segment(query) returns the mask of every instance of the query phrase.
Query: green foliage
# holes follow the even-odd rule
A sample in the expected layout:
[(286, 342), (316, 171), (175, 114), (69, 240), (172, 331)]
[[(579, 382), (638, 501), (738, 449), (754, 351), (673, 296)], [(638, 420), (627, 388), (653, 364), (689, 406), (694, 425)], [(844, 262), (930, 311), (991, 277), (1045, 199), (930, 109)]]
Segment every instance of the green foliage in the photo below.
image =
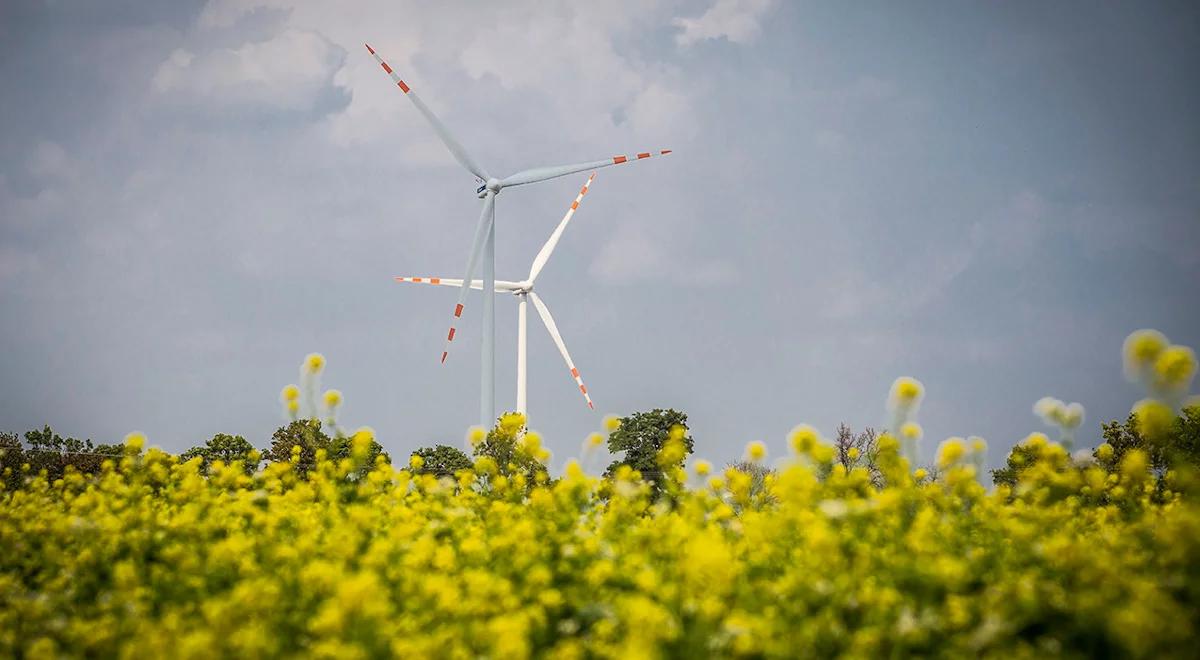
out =
[(1015, 488), (1020, 479), (1022, 473), (1034, 464), (1040, 455), (1038, 449), (1024, 444), (1019, 444), (1014, 446), (1007, 459), (1005, 467), (991, 470), (993, 482), (998, 486), (1003, 485)]
[[(1149, 468), (1157, 483), (1157, 489), (1161, 492), (1168, 470), (1194, 475), (1200, 470), (1200, 407), (1186, 407), (1173, 422), (1168, 432), (1152, 439), (1147, 437), (1140, 431), (1136, 416), (1132, 414), (1124, 421), (1115, 420), (1102, 425), (1102, 444), (1092, 450), (1093, 460), (1109, 474), (1116, 474), (1127, 456), (1135, 450), (1143, 452), (1148, 459)], [(1037, 446), (1022, 443), (1015, 446), (1008, 456), (1005, 467), (991, 471), (994, 483), (1015, 488), (1025, 472), (1036, 463), (1041, 452)]]
[[(269, 462), (291, 462), (295, 456), (295, 472), (303, 478), (316, 465), (318, 452), (323, 452), (326, 457), (334, 461), (349, 458), (351, 454), (351, 437), (336, 435), (331, 437), (323, 432), (321, 421), (314, 419), (298, 419), (276, 430), (272, 436), (270, 448), (263, 454), (263, 459)], [(355, 466), (358, 475), (364, 474), (373, 466), (377, 456), (383, 456), (386, 462), (390, 463), (390, 457), (384, 452), (378, 442), (372, 439), (366, 457)], [(295, 451), (294, 447), (299, 447), (299, 452)]]
[(422, 458), (422, 466), (417, 472), (421, 474), (432, 474), (438, 477), (453, 477), (458, 471), (472, 469), (473, 461), (463, 452), (456, 448), (440, 444), (433, 447), (422, 447), (412, 453)]
[[(664, 483), (663, 475), (665, 471), (681, 465), (688, 455), (693, 454), (694, 442), (688, 430), (686, 413), (670, 409), (655, 409), (649, 412), (637, 412), (620, 420), (620, 426), (609, 435), (607, 446), (611, 454), (623, 452), (624, 457), (609, 464), (605, 476), (614, 475), (620, 466), (626, 465), (639, 472), (660, 491)], [(683, 431), (681, 438), (685, 450), (681, 459), (662, 466), (659, 457), (670, 436), (671, 429), (679, 426)]]
[(241, 460), (244, 473), (248, 475), (253, 473), (257, 469), (260, 458), (259, 452), (243, 436), (218, 433), (203, 446), (191, 448), (180, 455), (181, 461), (186, 461), (198, 457), (202, 459), (200, 473), (208, 475), (213, 462), (219, 460), (228, 465)]
[(1166, 434), (1150, 439), (1140, 432), (1136, 417), (1132, 413), (1124, 422), (1112, 421), (1102, 426), (1103, 441), (1112, 447), (1112, 459), (1103, 459), (1097, 454), (1097, 459), (1110, 468), (1119, 464), (1126, 454), (1133, 449), (1140, 449), (1146, 452), (1150, 458), (1150, 465), (1156, 475), (1162, 476), (1169, 467), (1186, 465), (1194, 469), (1200, 466), (1200, 406), (1193, 406), (1184, 409)]
[(474, 446), (473, 455), (477, 457), (488, 457), (494, 461), (498, 473), (507, 477), (523, 475), (529, 485), (539, 478), (545, 479), (546, 472), (545, 467), (532, 452), (526, 451), (525, 440), (527, 435), (524, 416), (518, 413), (506, 413), (499, 417), (495, 426), (488, 432), (483, 440)]
[(6, 490), (11, 490), (20, 486), (22, 477), (22, 467), (25, 461), (24, 452), (19, 437), (14, 433), (0, 433), (0, 482)]
[(51, 481), (62, 477), (68, 468), (87, 474), (98, 473), (103, 462), (108, 459), (119, 459), (122, 455), (121, 445), (95, 444), (89, 439), (81, 440), (71, 437), (63, 438), (48, 426), (26, 432), (24, 446), (14, 434), (3, 434), (4, 438), (0, 443), (5, 453), (0, 458), (0, 471), (8, 469), (13, 470), (4, 479), (7, 486), (14, 487), (20, 483), (22, 474), (28, 476), (40, 474), (43, 470)]

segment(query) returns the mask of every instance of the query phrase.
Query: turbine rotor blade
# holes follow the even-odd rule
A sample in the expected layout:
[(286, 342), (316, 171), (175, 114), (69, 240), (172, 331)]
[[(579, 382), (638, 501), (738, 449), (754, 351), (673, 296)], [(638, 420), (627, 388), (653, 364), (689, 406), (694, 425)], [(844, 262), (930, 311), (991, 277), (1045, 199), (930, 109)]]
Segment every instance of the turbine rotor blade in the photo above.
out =
[(572, 360), (554, 321), (548, 309), (538, 296), (532, 291), (528, 294), (530, 300), (534, 305), (564, 360), (572, 376), (590, 408), (594, 410), (594, 405), (577, 369)]
[[(401, 283), (420, 283), (432, 285), (437, 285), (453, 287), (461, 287), (463, 280), (454, 278), (420, 277), (410, 277), (396, 276), (394, 280)], [(496, 280), (495, 293), (510, 293), (519, 289), (521, 284), (510, 281)], [(470, 288), (474, 290), (482, 290), (482, 280), (478, 279), (473, 279)]]
[(552, 254), (567, 225), (587, 193), (597, 173), (592, 172), (555, 230), (536, 256), (527, 279), (531, 282), (535, 281), (538, 275)]
[[(469, 283), (472, 279), (480, 257), (484, 248), (484, 244), (494, 218), (492, 211), (494, 207), (495, 193), (489, 190), (485, 195), (484, 202), (478, 222), (466, 267), (466, 273), (462, 280)], [(450, 326), (441, 360), (443, 364), (448, 356), (449, 348), (456, 334), (455, 324), (462, 314), (466, 298), (470, 288), (462, 287), (460, 282), (460, 290)]]
[(401, 283), (420, 283), (432, 285), (436, 285), (458, 287), (462, 286), (462, 279), (430, 277), (412, 277), (398, 276), (393, 279)]
[(430, 110), (420, 98), (376, 52), (370, 45), (366, 43), (366, 48), (402, 91), (411, 101), (431, 125), (443, 143), (459, 163), (472, 174), (485, 181), (490, 178), (485, 169), (479, 165), (460, 143), (456, 139), (445, 124)]
[(639, 153), (631, 157), (620, 155), (607, 159), (571, 165), (563, 165), (529, 169), (513, 174), (500, 181), (501, 188), (538, 182), (587, 170), (600, 168), (671, 153), (672, 150), (666, 149), (656, 153), (648, 152)]

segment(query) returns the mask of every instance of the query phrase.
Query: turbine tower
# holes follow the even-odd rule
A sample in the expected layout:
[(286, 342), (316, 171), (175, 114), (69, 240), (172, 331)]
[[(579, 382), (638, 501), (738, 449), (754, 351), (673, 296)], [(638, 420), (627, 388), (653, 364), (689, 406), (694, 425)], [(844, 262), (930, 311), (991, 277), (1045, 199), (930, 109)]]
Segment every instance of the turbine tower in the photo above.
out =
[[(532, 302), (570, 371), (571, 375), (590, 408), (594, 409), (593, 403), (552, 317), (546, 305), (534, 291), (534, 283), (552, 254), (564, 231), (588, 191), (595, 176), (594, 171), (589, 177), (556, 228), (536, 256), (526, 279), (519, 282), (500, 280), (495, 281), (493, 291), (497, 294), (512, 294), (517, 298), (519, 307), (518, 323), (516, 410), (523, 414), (527, 413), (527, 382), (526, 378), (527, 342), (527, 303)], [(418, 283), (462, 288), (464, 280), (435, 277), (411, 277), (400, 276), (393, 278), (399, 283)], [(484, 286), (482, 279), (473, 279), (470, 288), (474, 290), (482, 290)]]
[[(365, 47), (429, 123), (457, 162), (483, 183), (474, 192), (483, 202), (467, 262), (463, 281), (472, 282), (479, 260), (483, 257), (482, 290), (491, 292), (495, 287), (494, 269), (495, 265), (495, 197), (506, 188), (539, 182), (587, 170), (591, 170), (670, 153), (667, 148), (656, 153), (644, 152), (631, 156), (619, 155), (607, 159), (575, 164), (532, 168), (520, 171), (501, 179), (493, 177), (466, 151), (449, 130), (387, 63), (368, 43)], [(493, 296), (483, 295), (483, 323), (481, 361), (481, 395), (480, 416), (482, 428), (490, 428), (495, 420), (494, 371), (494, 330), (495, 320)], [(441, 359), (444, 364), (456, 332), (456, 323), (462, 315), (469, 287), (462, 287), (455, 306)]]

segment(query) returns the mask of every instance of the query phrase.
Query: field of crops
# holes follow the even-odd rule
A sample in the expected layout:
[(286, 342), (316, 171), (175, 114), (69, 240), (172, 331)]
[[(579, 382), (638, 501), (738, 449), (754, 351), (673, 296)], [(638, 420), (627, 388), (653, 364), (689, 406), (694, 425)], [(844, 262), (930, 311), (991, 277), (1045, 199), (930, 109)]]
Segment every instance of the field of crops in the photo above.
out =
[[(1200, 618), (1200, 510), (1195, 474), (1183, 468), (1156, 474), (1145, 451), (1100, 449), (1093, 460), (1074, 459), (1062, 446), (1037, 433), (1022, 445), (1030, 461), (1016, 487), (985, 488), (971, 441), (943, 442), (932, 473), (915, 473), (903, 450), (914, 429), (880, 438), (871, 470), (837, 462), (832, 446), (810, 427), (799, 427), (788, 437), (788, 463), (758, 482), (747, 471), (715, 470), (701, 460), (677, 467), (681, 447), (669, 441), (662, 449), (664, 472), (656, 490), (629, 468), (601, 480), (572, 463), (554, 480), (541, 472), (509, 474), (487, 458), (450, 478), (418, 473), (420, 458), (400, 469), (382, 461), (363, 471), (373, 438), (367, 429), (350, 436), (350, 456), (334, 461), (320, 454), (302, 479), (290, 462), (274, 462), (250, 474), (239, 464), (214, 463), (205, 476), (199, 459), (183, 461), (130, 437), (121, 456), (90, 476), (72, 472), (52, 482), (34, 476), (0, 494), (0, 655), (132, 657), (518, 657), (887, 656), (921, 655), (1193, 657)], [(1164, 411), (1150, 403), (1139, 406), (1148, 424)], [(532, 434), (518, 448), (532, 456), (541, 452)], [(749, 462), (764, 461), (762, 445), (747, 447)], [(920, 396), (899, 382), (893, 397)]]

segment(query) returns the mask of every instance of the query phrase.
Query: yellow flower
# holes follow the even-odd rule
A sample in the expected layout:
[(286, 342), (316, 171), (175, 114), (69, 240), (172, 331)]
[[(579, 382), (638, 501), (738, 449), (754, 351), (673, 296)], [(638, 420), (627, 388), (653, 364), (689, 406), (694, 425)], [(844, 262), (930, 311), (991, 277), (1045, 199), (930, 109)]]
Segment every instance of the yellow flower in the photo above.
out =
[(921, 426), (914, 422), (906, 422), (901, 426), (899, 431), (901, 436), (909, 440), (918, 440), (922, 438), (923, 434), (923, 430)]
[(1023, 444), (1029, 448), (1039, 450), (1045, 447), (1049, 442), (1049, 438), (1043, 433), (1035, 432), (1030, 434), (1024, 439)]
[(1114, 455), (1114, 451), (1112, 445), (1106, 442), (1099, 445), (1096, 450), (1097, 456), (1101, 461), (1110, 461)]
[(817, 445), (820, 437), (817, 431), (811, 425), (803, 424), (794, 428), (789, 435), (789, 443), (794, 452), (798, 454), (807, 454), (812, 451), (813, 447)]
[(339, 390), (331, 389), (325, 392), (323, 396), (323, 400), (327, 408), (331, 409), (335, 408), (341, 404), (343, 400), (342, 394)]
[(294, 400), (286, 402), (287, 409), (289, 413), (294, 414), (299, 411), (299, 402)]
[(316, 374), (322, 371), (326, 363), (325, 357), (319, 353), (311, 353), (306, 356), (304, 363), (304, 370), (311, 374)]
[(928, 475), (928, 471), (924, 468), (917, 468), (913, 473), (914, 478), (919, 481), (924, 480)]
[(587, 438), (587, 445), (592, 448), (598, 447), (604, 444), (605, 440), (604, 436), (599, 433), (591, 433)]
[(810, 453), (811, 456), (814, 461), (819, 464), (826, 464), (831, 462), (834, 457), (834, 450), (832, 446), (820, 442), (819, 444), (815, 445)]
[(424, 463), (423, 457), (418, 454), (413, 453), (410, 457), (409, 466), (414, 470), (419, 470), (423, 467)]
[(857, 447), (852, 447), (848, 449), (847, 454), (848, 458), (853, 461), (858, 459), (861, 453)]
[(937, 454), (937, 463), (939, 468), (944, 470), (949, 468), (961, 461), (965, 454), (965, 447), (962, 438), (956, 437), (951, 437), (946, 440), (939, 446)]
[(1033, 408), (1035, 415), (1050, 423), (1058, 424), (1065, 405), (1061, 400), (1048, 396), (1040, 399), (1035, 403)]
[(1164, 403), (1154, 399), (1144, 399), (1133, 406), (1132, 412), (1136, 419), (1138, 431), (1147, 438), (1160, 438), (1169, 433), (1174, 423), (1175, 415), (1171, 408)]
[(521, 429), (525, 427), (527, 421), (524, 414), (517, 412), (512, 412), (503, 414), (499, 421), (500, 430), (509, 435), (517, 434)]
[(745, 451), (747, 458), (751, 461), (758, 462), (764, 459), (767, 453), (766, 445), (760, 441), (753, 441), (748, 444)]
[(282, 388), (281, 395), (282, 400), (289, 402), (296, 401), (299, 396), (299, 389), (296, 385), (290, 384)]
[(695, 462), (694, 467), (695, 473), (699, 476), (703, 477), (711, 474), (712, 466), (710, 462), (703, 460), (699, 460)]
[(133, 432), (126, 435), (124, 439), (124, 444), (127, 450), (136, 453), (140, 452), (144, 447), (146, 440), (145, 435), (139, 432)]
[(967, 439), (970, 445), (971, 453), (981, 455), (986, 454), (987, 448), (987, 443), (982, 437), (976, 436), (972, 436)]
[(1122, 352), (1127, 375), (1134, 377), (1139, 372), (1155, 362), (1158, 356), (1168, 345), (1168, 340), (1162, 333), (1151, 329), (1143, 329), (1131, 333), (1125, 340)]
[(475, 473), (486, 475), (491, 475), (496, 473), (498, 468), (494, 459), (489, 456), (481, 456), (476, 458), (474, 465)]
[(1195, 374), (1197, 365), (1195, 353), (1189, 347), (1173, 345), (1160, 352), (1153, 364), (1155, 383), (1160, 387), (1168, 389), (1175, 389), (1186, 388), (1191, 382)]
[(893, 406), (903, 409), (913, 408), (919, 402), (924, 393), (923, 385), (916, 379), (909, 377), (900, 377), (893, 382), (890, 399)]
[(1060, 422), (1063, 427), (1067, 429), (1073, 429), (1079, 427), (1083, 422), (1085, 415), (1085, 410), (1082, 404), (1076, 402), (1066, 405), (1063, 409), (1060, 416)]
[(621, 424), (621, 419), (615, 415), (607, 415), (603, 420), (604, 428), (611, 434), (620, 428)]
[(469, 429), (467, 438), (468, 442), (471, 447), (478, 447), (486, 438), (486, 433), (482, 427), (474, 426)]
[(1121, 462), (1120, 469), (1123, 479), (1130, 481), (1143, 481), (1147, 476), (1149, 465), (1148, 455), (1142, 449), (1132, 449), (1125, 454)]

